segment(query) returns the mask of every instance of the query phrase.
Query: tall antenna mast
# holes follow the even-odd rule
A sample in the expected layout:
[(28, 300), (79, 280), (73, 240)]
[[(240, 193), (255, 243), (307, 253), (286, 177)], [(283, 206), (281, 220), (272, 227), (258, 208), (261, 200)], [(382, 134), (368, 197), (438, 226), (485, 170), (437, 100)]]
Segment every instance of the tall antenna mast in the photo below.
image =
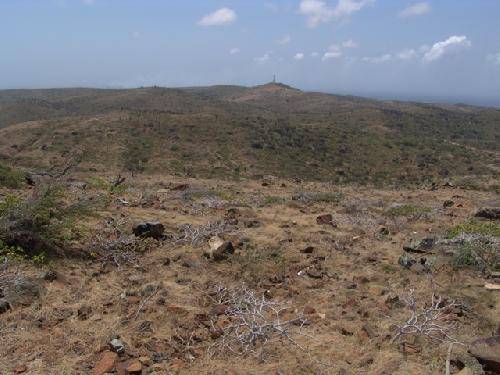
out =
[(276, 83), (276, 74), (274, 74), (273, 77), (273, 83)]

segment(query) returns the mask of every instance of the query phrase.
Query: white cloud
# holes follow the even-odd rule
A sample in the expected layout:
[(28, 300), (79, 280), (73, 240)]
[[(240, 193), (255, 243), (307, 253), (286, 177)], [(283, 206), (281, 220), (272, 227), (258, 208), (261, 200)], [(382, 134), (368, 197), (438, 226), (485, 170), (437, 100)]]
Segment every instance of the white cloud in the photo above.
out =
[(444, 41), (438, 42), (433, 45), (423, 56), (423, 61), (427, 62), (431, 62), (437, 60), (441, 58), (447, 54), (471, 47), (471, 43), (466, 36), (452, 36)]
[(281, 45), (285, 45), (290, 43), (291, 42), (291, 38), (290, 35), (284, 35), (283, 37), (277, 40), (277, 43)]
[(427, 2), (419, 2), (412, 5), (410, 5), (400, 12), (399, 15), (400, 17), (404, 18), (424, 15), (430, 12), (431, 10), (430, 4)]
[(304, 59), (305, 56), (304, 53), (298, 52), (300, 53), (296, 53), (294, 57), (295, 60), (300, 60)]
[(358, 44), (354, 41), (351, 39), (348, 40), (343, 42), (342, 45), (343, 48), (357, 48), (358, 46)]
[(495, 53), (497, 54), (491, 54), (487, 56), (487, 60), (494, 63), (500, 65), (500, 53)]
[(326, 61), (332, 59), (340, 58), (342, 55), (343, 54), (339, 51), (329, 51), (323, 54), (322, 61)]
[(379, 64), (377, 63), (383, 63), (392, 60), (393, 56), (390, 54), (384, 54), (384, 55), (373, 57), (366, 57), (362, 58), (362, 61), (367, 62)]
[(240, 51), (240, 49), (236, 47), (231, 49), (230, 49), (229, 53), (232, 55), (238, 54)]
[(269, 61), (270, 57), (270, 53), (268, 52), (269, 53), (265, 53), (263, 56), (254, 58), (254, 62), (255, 61), (259, 64), (264, 64)]
[(335, 7), (328, 6), (326, 2), (322, 0), (301, 0), (299, 7), (299, 14), (304, 15), (307, 20), (307, 25), (312, 28), (317, 27), (319, 24), (328, 22), (333, 18), (339, 18), (346, 17), (360, 10), (367, 5), (372, 3), (376, 0), (339, 0)]
[(413, 49), (404, 49), (397, 54), (397, 57), (402, 60), (410, 60), (414, 59), (418, 57), (418, 52)]
[(217, 26), (228, 25), (234, 22), (237, 18), (236, 12), (229, 8), (221, 8), (212, 13), (205, 15), (202, 19), (198, 21), (198, 26)]

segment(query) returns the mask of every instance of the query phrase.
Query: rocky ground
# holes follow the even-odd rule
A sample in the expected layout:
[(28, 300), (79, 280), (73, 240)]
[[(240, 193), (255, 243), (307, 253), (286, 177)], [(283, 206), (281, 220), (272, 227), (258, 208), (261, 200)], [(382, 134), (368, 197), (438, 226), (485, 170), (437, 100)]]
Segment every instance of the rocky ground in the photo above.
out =
[[(277, 179), (270, 176), (258, 181), (228, 181), (189, 179), (167, 176), (129, 178), (113, 194), (93, 177), (75, 176), (67, 184), (71, 199), (108, 197), (108, 203), (78, 223), (84, 235), (71, 241), (79, 256), (52, 257), (41, 265), (6, 257), (0, 273), (0, 373), (38, 374), (173, 374), (445, 374), (449, 343), (454, 342), (449, 359), (450, 373), (470, 374), (493, 370), (499, 364), (500, 304), (498, 264), (499, 224), (496, 210), (476, 218), (479, 208), (500, 206), (495, 192), (458, 189), (450, 185), (408, 190), (388, 190)], [(424, 309), (428, 322), (404, 322)], [(484, 245), (490, 251), (485, 255), (468, 251)], [(474, 340), (493, 337), (487, 343)], [(415, 301), (414, 312), (407, 302)], [(413, 335), (412, 327), (422, 330)]]

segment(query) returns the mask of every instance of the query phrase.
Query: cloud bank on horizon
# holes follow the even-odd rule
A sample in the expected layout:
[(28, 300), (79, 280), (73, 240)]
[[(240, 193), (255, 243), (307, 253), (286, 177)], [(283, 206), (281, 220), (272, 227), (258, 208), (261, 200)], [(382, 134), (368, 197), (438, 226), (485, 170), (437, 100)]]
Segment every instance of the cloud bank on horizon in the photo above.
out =
[[(0, 28), (4, 37), (4, 56), (0, 63), (0, 80), (4, 87), (71, 86), (96, 86), (187, 85), (220, 83), (253, 84), (268, 80), (274, 73), (291, 84), (308, 89), (341, 90), (348, 93), (379, 92), (443, 95), (462, 93), (464, 97), (498, 95), (496, 88), (500, 83), (500, 26), (494, 14), (500, 14), (500, 3), (483, 0), (472, 2), (457, 2), (453, 0), (404, 1), (379, 0), (257, 0), (250, 2), (243, 0), (195, 0), (183, 2), (169, 2), (120, 0), (28, 0), (21, 2), (11, 0), (0, 3), (0, 12), (6, 17)], [(20, 29), (21, 22), (28, 27)]]

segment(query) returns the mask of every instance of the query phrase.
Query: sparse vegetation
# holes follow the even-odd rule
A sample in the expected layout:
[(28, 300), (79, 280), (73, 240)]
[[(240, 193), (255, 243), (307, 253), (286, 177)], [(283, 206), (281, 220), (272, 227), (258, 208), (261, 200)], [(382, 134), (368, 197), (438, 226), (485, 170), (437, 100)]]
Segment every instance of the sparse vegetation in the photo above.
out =
[(422, 218), (428, 216), (432, 209), (425, 207), (416, 206), (411, 204), (404, 204), (402, 205), (397, 205), (390, 208), (387, 212), (388, 217), (405, 217), (417, 220)]
[(449, 229), (446, 233), (446, 238), (450, 239), (454, 238), (463, 233), (470, 234), (477, 234), (487, 236), (500, 237), (500, 223), (496, 222), (482, 221), (474, 219), (471, 219), (461, 224), (455, 226)]
[[(18, 364), (26, 363), (26, 373), (93, 373), (107, 359), (115, 360), (115, 372), (132, 365), (145, 373), (224, 373), (243, 368), (245, 372), (306, 374), (319, 373), (443, 373), (444, 344), (468, 342), (494, 333), (499, 323), (493, 308), (499, 281), (498, 248), (500, 231), (495, 209), (483, 219), (473, 218), (477, 207), (493, 208), (498, 179), (494, 176), (500, 111), (365, 100), (356, 98), (303, 93), (285, 86), (254, 88), (230, 87), (196, 89), (68, 90), (13, 92), (7, 101), (22, 112), (5, 112), (5, 96), (0, 92), (0, 124), (15, 124), (0, 130), (0, 159), (11, 167), (0, 170), (4, 177), (15, 175), (16, 184), (0, 182), (0, 368), (12, 374)], [(407, 298), (398, 292), (406, 284), (416, 291)], [(30, 124), (14, 125), (27, 119), (37, 120)], [(77, 163), (67, 160), (77, 154)], [(400, 345), (390, 345), (390, 336)]]
[(21, 187), (25, 176), (26, 175), (22, 172), (12, 168), (4, 165), (0, 163), (0, 187), (4, 187), (13, 189), (17, 189)]

